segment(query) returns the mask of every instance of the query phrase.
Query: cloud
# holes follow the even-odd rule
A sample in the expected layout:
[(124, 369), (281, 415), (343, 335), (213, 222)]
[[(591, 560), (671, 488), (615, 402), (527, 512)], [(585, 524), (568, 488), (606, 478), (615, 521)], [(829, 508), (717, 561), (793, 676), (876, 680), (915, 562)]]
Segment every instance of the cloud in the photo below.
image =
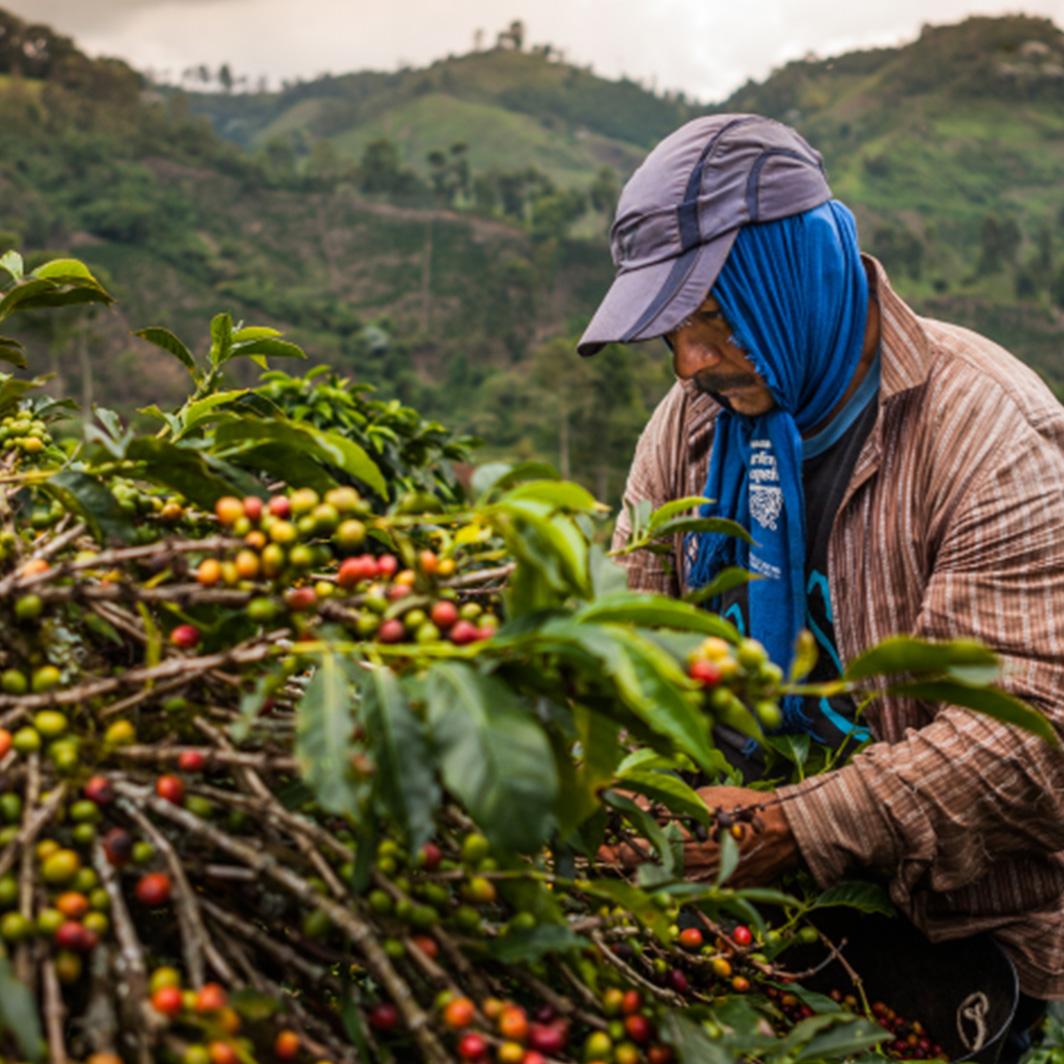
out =
[[(279, 80), (364, 69), (394, 69), (401, 61), (420, 66), (444, 55), (469, 51), (478, 26), (489, 40), (513, 17), (526, 21), (529, 42), (549, 42), (565, 50), (568, 59), (614, 78), (623, 74), (709, 102), (718, 102), (749, 78), (762, 79), (777, 66), (811, 52), (826, 56), (859, 47), (897, 44), (916, 37), (923, 22), (954, 22), (973, 14), (1001, 14), (1009, 10), (1010, 0), (868, 0), (844, 5), (835, 0), (657, 0), (652, 4), (623, 0), (495, 0), (396, 0), (388, 5), (359, 0), (73, 0), (0, 0), (15, 13), (51, 24), (93, 54), (119, 55), (139, 68), (178, 73), (189, 65), (230, 63), (235, 72)], [(1024, 0), (1025, 11), (1064, 21), (1064, 0)]]

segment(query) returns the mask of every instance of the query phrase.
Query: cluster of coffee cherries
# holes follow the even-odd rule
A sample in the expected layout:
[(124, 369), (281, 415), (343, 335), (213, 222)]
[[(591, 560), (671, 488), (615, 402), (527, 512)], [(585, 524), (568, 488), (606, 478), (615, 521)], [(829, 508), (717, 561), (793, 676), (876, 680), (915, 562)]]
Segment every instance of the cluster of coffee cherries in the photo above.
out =
[[(88, 840), (95, 837), (94, 823), (99, 814), (90, 801), (77, 800), (65, 812), (71, 828), (61, 838), (57, 833), (39, 840), (35, 846), (35, 878), (39, 889), (32, 914), (27, 915), (20, 906), (20, 888), (15, 875), (10, 873), (0, 878), (0, 937), (7, 946), (35, 940), (51, 947), (56, 973), (61, 984), (75, 983), (81, 978), (85, 956), (93, 951), (110, 929), (110, 898), (100, 884), (96, 871), (87, 865), (84, 853)], [(0, 795), (0, 817), (7, 821), (21, 817), (21, 797), (11, 792)], [(8, 835), (12, 825), (7, 822), (3, 830)]]
[[(369, 532), (370, 508), (353, 487), (337, 487), (321, 495), (307, 487), (269, 498), (222, 496), (214, 508), (221, 527), (243, 541), (236, 550), (202, 558), (196, 570), (196, 581), (205, 588), (220, 586), (256, 591), (267, 583), (275, 594), (257, 594), (247, 603), (246, 614), (255, 624), (266, 625), (285, 615), (298, 629), (307, 627), (325, 600), (339, 599), (346, 608), (343, 618), (362, 639), (374, 639), (380, 643), (433, 642), (444, 638), (459, 646), (489, 638), (498, 626), (498, 617), (477, 602), (458, 603), (457, 593), (439, 585), (455, 573), (455, 561), (426, 548), (417, 552), (413, 565), (404, 566), (393, 552), (367, 549), (382, 546)], [(171, 643), (184, 650), (196, 646), (201, 635), (194, 624), (182, 624), (171, 631)]]
[(716, 636), (709, 636), (688, 655), (687, 674), (705, 689), (709, 706), (718, 720), (745, 730), (744, 724), (749, 715), (746, 707), (749, 706), (761, 727), (771, 730), (781, 725), (782, 717), (777, 698), (783, 675), (779, 666), (770, 661), (764, 646), (758, 640), (746, 638), (735, 644)]
[[(222, 983), (208, 982), (196, 989), (183, 986), (181, 972), (172, 966), (162, 966), (153, 970), (149, 979), (150, 1003), (155, 1012), (167, 1021), (172, 1039), (181, 1041), (182, 1048), (177, 1060), (182, 1064), (236, 1064), (253, 1058), (254, 1047), (250, 1039), (241, 1037), (242, 1018), (229, 1002), (229, 995)], [(292, 1062), (306, 1056), (301, 1035), (291, 1028), (281, 1027), (273, 1036), (272, 1047), (273, 1059)]]
[(64, 460), (65, 454), (54, 442), (45, 422), (27, 410), (19, 410), (0, 419), (0, 451), (6, 456), (14, 454), (18, 466), (31, 465), (51, 465)]

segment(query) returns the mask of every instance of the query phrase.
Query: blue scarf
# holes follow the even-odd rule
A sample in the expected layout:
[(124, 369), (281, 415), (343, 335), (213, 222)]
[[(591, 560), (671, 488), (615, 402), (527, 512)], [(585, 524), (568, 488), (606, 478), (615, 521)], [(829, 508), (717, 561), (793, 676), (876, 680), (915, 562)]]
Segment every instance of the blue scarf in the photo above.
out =
[[(743, 565), (761, 578), (748, 584), (749, 634), (763, 643), (772, 659), (785, 668), (790, 664), (797, 635), (805, 623), (805, 505), (802, 481), (803, 433), (825, 420), (848, 388), (862, 354), (868, 303), (867, 277), (860, 259), (853, 216), (843, 204), (833, 200), (809, 211), (772, 222), (743, 226), (712, 290), (733, 332), (733, 342), (744, 351), (771, 392), (777, 407), (762, 416), (746, 417), (726, 409), (718, 416), (705, 494), (712, 501), (701, 508), (701, 516), (730, 518), (747, 527), (756, 544), (752, 547), (733, 537), (704, 533), (688, 536), (686, 581), (691, 588), (702, 587), (725, 565)], [(804, 720), (798, 698), (784, 700), (784, 730), (800, 729)]]

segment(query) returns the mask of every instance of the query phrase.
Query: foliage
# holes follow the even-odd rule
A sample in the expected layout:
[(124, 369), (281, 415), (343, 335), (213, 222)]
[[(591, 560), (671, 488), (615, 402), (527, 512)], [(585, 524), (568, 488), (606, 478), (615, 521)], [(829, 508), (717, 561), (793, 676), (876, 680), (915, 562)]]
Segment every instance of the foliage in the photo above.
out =
[[(206, 358), (158, 325), (143, 331), (188, 373), (193, 394), (144, 436), (102, 408), (72, 454), (56, 447), (48, 428), (61, 411), (22, 392), (0, 429), (4, 458), (0, 505), (0, 929), (12, 960), (0, 958), (1, 1024), (30, 1057), (40, 1037), (26, 991), (35, 990), (51, 1057), (117, 1050), (128, 1060), (255, 1059), (286, 1040), (315, 1057), (447, 1061), (452, 1044), (468, 1059), (484, 1059), (478, 1031), (500, 1030), (522, 1060), (534, 1048), (561, 1059), (616, 1051), (616, 1060), (840, 1060), (887, 1040), (887, 1031), (828, 998), (789, 993), (790, 949), (819, 937), (808, 916), (841, 905), (866, 914), (884, 908), (875, 886), (846, 884), (822, 894), (800, 880), (771, 889), (729, 886), (760, 808), (707, 809), (690, 783), (728, 777), (711, 725), (723, 721), (762, 741), (778, 720), (777, 698), (799, 688), (721, 618), (687, 603), (625, 591), (623, 573), (598, 544), (609, 511), (586, 490), (533, 464), (483, 466), (473, 478), (474, 501), (448, 496), (447, 448), (459, 446), (443, 430), (340, 381), (267, 372), (259, 388), (225, 389), (221, 376), (229, 363), (302, 353), (273, 329), (239, 326), (225, 314), (214, 317)], [(858, 659), (835, 688), (858, 691), (877, 676), (971, 692), (972, 707), (1038, 731), (1038, 714), (994, 690), (994, 655), (964, 642), (933, 646), (899, 637)], [(79, 262), (48, 263), (26, 278), (8, 255), (7, 308), (104, 291)], [(389, 508), (382, 468), (351, 438), (347, 418), (368, 442), (373, 425), (406, 425), (388, 472), (438, 493)], [(714, 881), (685, 880), (679, 838), (702, 832), (718, 840), (721, 864)], [(622, 842), (643, 840), (648, 856), (633, 883), (613, 856)], [(639, 532), (666, 534), (691, 499), (637, 521)], [(713, 660), (717, 679), (696, 681), (690, 663)]]

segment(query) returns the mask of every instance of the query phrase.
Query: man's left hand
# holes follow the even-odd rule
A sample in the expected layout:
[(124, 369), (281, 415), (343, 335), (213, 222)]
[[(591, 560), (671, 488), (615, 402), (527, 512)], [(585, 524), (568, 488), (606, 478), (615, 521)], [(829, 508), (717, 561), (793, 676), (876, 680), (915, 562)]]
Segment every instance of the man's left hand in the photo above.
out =
[[(774, 793), (743, 788), (722, 786), (701, 788), (697, 792), (711, 812), (721, 812), (740, 825), (740, 861), (728, 883), (738, 887), (771, 884), (784, 872), (798, 866), (800, 858), (798, 846)], [(688, 835), (684, 844), (683, 863), (685, 880), (707, 880), (715, 877), (719, 866), (719, 844), (713, 839), (700, 841)], [(602, 860), (634, 868), (650, 859), (650, 851), (642, 852), (629, 844), (616, 847), (603, 847), (599, 854)], [(737, 811), (751, 809), (750, 819)]]

